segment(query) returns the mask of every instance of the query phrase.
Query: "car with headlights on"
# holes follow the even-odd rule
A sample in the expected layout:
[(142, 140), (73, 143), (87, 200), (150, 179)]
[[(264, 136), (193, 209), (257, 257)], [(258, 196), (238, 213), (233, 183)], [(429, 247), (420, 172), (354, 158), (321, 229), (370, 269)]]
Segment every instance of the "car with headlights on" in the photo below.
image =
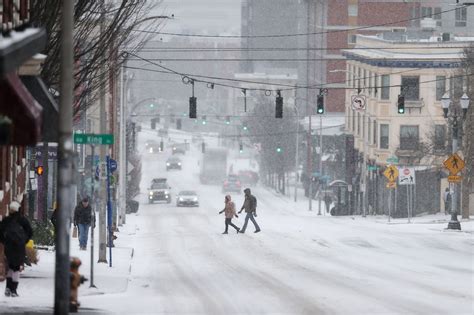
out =
[(172, 156), (168, 158), (166, 162), (166, 170), (168, 171), (172, 169), (181, 170), (182, 168), (182, 162), (180, 158), (173, 156)]
[(176, 203), (177, 207), (187, 206), (190, 207), (198, 207), (199, 205), (199, 199), (197, 193), (194, 191), (180, 191), (176, 198)]
[(148, 190), (148, 199), (150, 204), (156, 201), (165, 201), (170, 204), (172, 200), (171, 195), (171, 187), (168, 186), (166, 178), (158, 178), (153, 180), (149, 189)]

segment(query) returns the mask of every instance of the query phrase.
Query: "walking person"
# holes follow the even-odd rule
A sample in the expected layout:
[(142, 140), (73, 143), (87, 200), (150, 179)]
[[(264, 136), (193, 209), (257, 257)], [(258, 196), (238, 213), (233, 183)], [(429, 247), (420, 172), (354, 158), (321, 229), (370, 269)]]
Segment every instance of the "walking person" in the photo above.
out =
[(445, 207), (445, 213), (446, 215), (451, 213), (451, 208), (452, 196), (449, 188), (446, 188), (444, 194), (444, 198), (443, 196)]
[(240, 230), (241, 229), (232, 223), (232, 219), (234, 216), (238, 218), (238, 216), (236, 213), (235, 204), (231, 200), (231, 196), (226, 194), (225, 199), (225, 208), (221, 211), (218, 213), (221, 214), (225, 211), (225, 231), (221, 234), (228, 234), (228, 229), (229, 225), (236, 229), (236, 230), (238, 234)]
[(332, 203), (332, 201), (333, 201), (331, 196), (330, 195), (326, 193), (324, 197), (324, 200), (326, 208), (326, 213), (330, 213), (330, 207)]
[(7, 274), (5, 296), (10, 297), (17, 297), (18, 295), (17, 291), (18, 287), (20, 270), (25, 262), (26, 250), (25, 246), (31, 238), (33, 233), (30, 223), (20, 212), (20, 203), (14, 201), (9, 204), (9, 215), (0, 224), (0, 241), (4, 246), (4, 251), (7, 262)]
[(89, 203), (89, 197), (84, 197), (81, 201), (76, 207), (74, 213), (74, 226), (77, 226), (79, 231), (79, 242), (80, 250), (86, 250), (87, 246), (89, 229), (91, 225), (92, 219), (92, 211), (91, 207)]
[(244, 203), (240, 211), (238, 213), (240, 214), (245, 208), (246, 215), (244, 224), (241, 230), (240, 229), (240, 233), (245, 233), (247, 226), (249, 220), (251, 220), (254, 225), (255, 229), (256, 229), (254, 233), (257, 233), (261, 231), (261, 230), (254, 217), (257, 217), (256, 209), (257, 205), (257, 201), (256, 197), (251, 194), (251, 190), (248, 188), (244, 189), (245, 197)]

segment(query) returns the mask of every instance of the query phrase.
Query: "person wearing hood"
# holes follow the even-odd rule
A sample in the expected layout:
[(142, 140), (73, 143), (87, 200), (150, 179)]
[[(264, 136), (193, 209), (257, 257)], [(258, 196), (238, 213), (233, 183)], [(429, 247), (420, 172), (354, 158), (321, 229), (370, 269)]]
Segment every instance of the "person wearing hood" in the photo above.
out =
[(240, 233), (245, 233), (246, 228), (249, 220), (251, 220), (254, 225), (255, 229), (255, 233), (257, 233), (261, 231), (261, 230), (254, 217), (257, 217), (256, 209), (257, 205), (257, 201), (256, 197), (251, 194), (251, 190), (247, 187), (244, 191), (245, 195), (245, 200), (243, 205), (240, 211), (238, 213), (240, 214), (245, 208), (246, 216), (245, 221)]
[(234, 202), (231, 201), (231, 196), (226, 194), (225, 199), (225, 207), (221, 212), (220, 210), (219, 214), (225, 213), (225, 231), (221, 234), (228, 234), (228, 229), (229, 225), (236, 229), (236, 230), (238, 234), (240, 230), (241, 229), (232, 223), (232, 219), (234, 216), (238, 218), (237, 214), (236, 213), (235, 206)]
[(89, 197), (84, 197), (80, 203), (76, 207), (74, 213), (74, 226), (77, 226), (79, 231), (79, 240), (80, 250), (86, 250), (87, 246), (89, 229), (91, 225), (92, 221), (92, 209), (89, 203)]
[(29, 222), (20, 212), (20, 202), (14, 201), (9, 204), (9, 215), (0, 224), (0, 241), (4, 246), (4, 252), (6, 257), (8, 269), (6, 283), (5, 296), (14, 297), (18, 296), (17, 290), (19, 282), (19, 278), (20, 270), (25, 262), (26, 249), (25, 246), (32, 237), (33, 231)]

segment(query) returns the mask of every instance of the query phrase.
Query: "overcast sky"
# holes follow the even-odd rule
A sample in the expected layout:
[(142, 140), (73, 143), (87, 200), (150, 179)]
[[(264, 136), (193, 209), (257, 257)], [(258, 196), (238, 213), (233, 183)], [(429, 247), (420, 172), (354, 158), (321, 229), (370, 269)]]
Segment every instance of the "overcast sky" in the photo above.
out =
[(163, 4), (158, 7), (153, 14), (175, 15), (175, 19), (167, 21), (165, 26), (162, 31), (165, 32), (176, 32), (212, 34), (240, 34), (240, 10), (241, 0), (163, 0)]

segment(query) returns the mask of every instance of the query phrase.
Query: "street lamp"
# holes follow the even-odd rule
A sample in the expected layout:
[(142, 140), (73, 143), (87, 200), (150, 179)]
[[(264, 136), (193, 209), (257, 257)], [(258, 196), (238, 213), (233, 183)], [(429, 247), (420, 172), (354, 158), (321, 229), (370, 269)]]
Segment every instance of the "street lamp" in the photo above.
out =
[[(462, 118), (456, 110), (456, 108), (451, 108), (452, 111), (450, 116), (448, 116), (449, 109), (451, 104), (451, 100), (448, 94), (449, 93), (445, 93), (441, 100), (444, 116), (447, 119), (448, 123), (452, 129), (452, 155), (458, 151), (459, 129), (459, 120), (463, 121), (466, 115), (470, 103), (470, 99), (465, 92), (460, 99), (460, 104), (463, 111)], [(457, 218), (457, 192), (458, 188), (456, 183), (452, 183), (453, 191), (453, 195), (451, 199), (451, 219), (448, 225), (448, 229), (461, 230), (461, 225)]]

